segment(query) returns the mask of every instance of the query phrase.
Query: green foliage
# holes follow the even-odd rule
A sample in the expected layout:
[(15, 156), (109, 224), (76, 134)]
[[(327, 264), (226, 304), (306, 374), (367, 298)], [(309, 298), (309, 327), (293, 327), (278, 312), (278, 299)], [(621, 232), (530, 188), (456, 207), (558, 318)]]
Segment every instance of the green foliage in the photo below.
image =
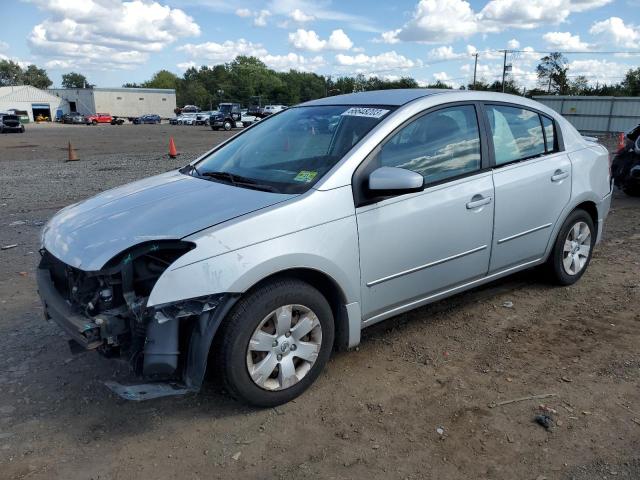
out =
[(21, 67), (16, 63), (10, 60), (0, 60), (0, 86), (4, 86), (21, 85), (23, 75)]
[(53, 82), (50, 79), (47, 74), (46, 70), (39, 68), (35, 65), (31, 64), (24, 70), (23, 75), (23, 83), (26, 85), (30, 85), (40, 89), (45, 89), (51, 86)]
[(640, 96), (640, 67), (634, 69), (630, 69), (626, 74), (624, 79), (621, 84), (621, 86), (624, 91), (624, 95), (633, 96)]
[(547, 93), (554, 93), (563, 95), (568, 94), (570, 89), (567, 77), (568, 67), (566, 57), (561, 53), (557, 52), (553, 52), (541, 58), (537, 68), (537, 72), (539, 84), (542, 88), (547, 87)]
[(87, 82), (87, 78), (82, 74), (74, 72), (70, 72), (62, 75), (62, 88), (91, 88), (94, 86)]
[(10, 60), (0, 60), (0, 86), (25, 85), (31, 85), (37, 88), (47, 88), (53, 84), (49, 78), (46, 71), (32, 64), (24, 70), (17, 63)]

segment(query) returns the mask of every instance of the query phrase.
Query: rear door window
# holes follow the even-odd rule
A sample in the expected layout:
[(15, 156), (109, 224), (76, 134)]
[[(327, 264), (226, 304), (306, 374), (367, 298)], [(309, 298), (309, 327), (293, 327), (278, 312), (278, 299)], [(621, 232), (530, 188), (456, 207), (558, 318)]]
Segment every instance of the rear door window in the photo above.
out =
[(487, 105), (486, 109), (492, 134), (496, 166), (535, 157), (546, 153), (545, 141), (539, 114), (527, 109), (516, 107), (496, 105)]

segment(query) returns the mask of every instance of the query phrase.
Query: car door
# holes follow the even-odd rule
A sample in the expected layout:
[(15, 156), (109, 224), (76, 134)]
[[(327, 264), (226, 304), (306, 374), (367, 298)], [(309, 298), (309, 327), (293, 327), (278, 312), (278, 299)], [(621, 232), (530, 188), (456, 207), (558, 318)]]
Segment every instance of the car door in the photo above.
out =
[(484, 106), (493, 152), (493, 177), (495, 188), (495, 221), (490, 272), (494, 272), (537, 260), (543, 256), (555, 224), (570, 199), (571, 191), (571, 163), (567, 154), (563, 151), (552, 119), (530, 109), (508, 104), (494, 104)]
[(488, 271), (493, 223), (493, 185), (491, 171), (483, 165), (487, 155), (474, 104), (457, 104), (429, 111), (401, 127), (370, 155), (353, 178), (358, 182), (368, 172), (382, 166), (400, 167), (416, 171), (424, 176), (426, 188), (420, 192), (391, 197), (358, 201), (356, 209), (360, 251), (362, 308), (365, 324), (391, 311), (418, 304), (427, 297), (465, 282), (485, 276)]

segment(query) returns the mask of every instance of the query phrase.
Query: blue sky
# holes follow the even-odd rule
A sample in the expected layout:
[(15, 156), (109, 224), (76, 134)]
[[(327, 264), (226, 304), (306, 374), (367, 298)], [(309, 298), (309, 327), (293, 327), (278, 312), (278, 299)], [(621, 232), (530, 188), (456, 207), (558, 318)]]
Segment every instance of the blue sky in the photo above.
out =
[[(468, 83), (473, 76), (473, 52), (479, 52), (478, 77), (490, 81), (500, 78), (502, 67), (501, 49), (519, 50), (509, 57), (515, 81), (529, 88), (535, 85), (535, 65), (544, 51), (583, 52), (567, 54), (571, 76), (586, 75), (591, 82), (618, 82), (629, 68), (640, 66), (640, 15), (628, 13), (640, 11), (640, 0), (501, 0), (469, 1), (459, 0), (350, 1), (310, 0), (131, 0), (25, 0), (2, 2), (3, 26), (0, 30), (0, 58), (10, 58), (23, 64), (34, 63), (47, 69), (55, 85), (59, 85), (62, 73), (79, 70), (98, 86), (119, 86), (126, 82), (142, 82), (162, 67), (180, 74), (189, 66), (212, 65), (230, 61), (238, 54), (255, 55), (276, 70), (300, 69), (334, 76), (359, 73), (391, 78), (410, 75), (423, 84), (439, 79), (454, 86)], [(622, 52), (602, 54), (590, 53), (595, 51)]]

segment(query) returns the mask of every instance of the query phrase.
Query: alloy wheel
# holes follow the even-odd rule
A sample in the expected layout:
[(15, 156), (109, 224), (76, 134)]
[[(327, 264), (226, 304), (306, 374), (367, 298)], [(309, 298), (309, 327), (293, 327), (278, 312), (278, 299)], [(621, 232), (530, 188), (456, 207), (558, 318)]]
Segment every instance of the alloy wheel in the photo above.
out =
[(262, 320), (254, 331), (247, 347), (246, 364), (250, 376), (254, 383), (261, 388), (272, 391), (283, 390), (291, 387), (300, 381), (311, 369), (316, 361), (322, 345), (322, 328), (317, 316), (311, 309), (302, 305), (293, 304), (283, 306), (271, 312)]
[(576, 275), (582, 271), (588, 261), (591, 250), (591, 231), (587, 223), (581, 221), (574, 224), (568, 233), (564, 243), (563, 252), (563, 267), (566, 273), (570, 275)]

